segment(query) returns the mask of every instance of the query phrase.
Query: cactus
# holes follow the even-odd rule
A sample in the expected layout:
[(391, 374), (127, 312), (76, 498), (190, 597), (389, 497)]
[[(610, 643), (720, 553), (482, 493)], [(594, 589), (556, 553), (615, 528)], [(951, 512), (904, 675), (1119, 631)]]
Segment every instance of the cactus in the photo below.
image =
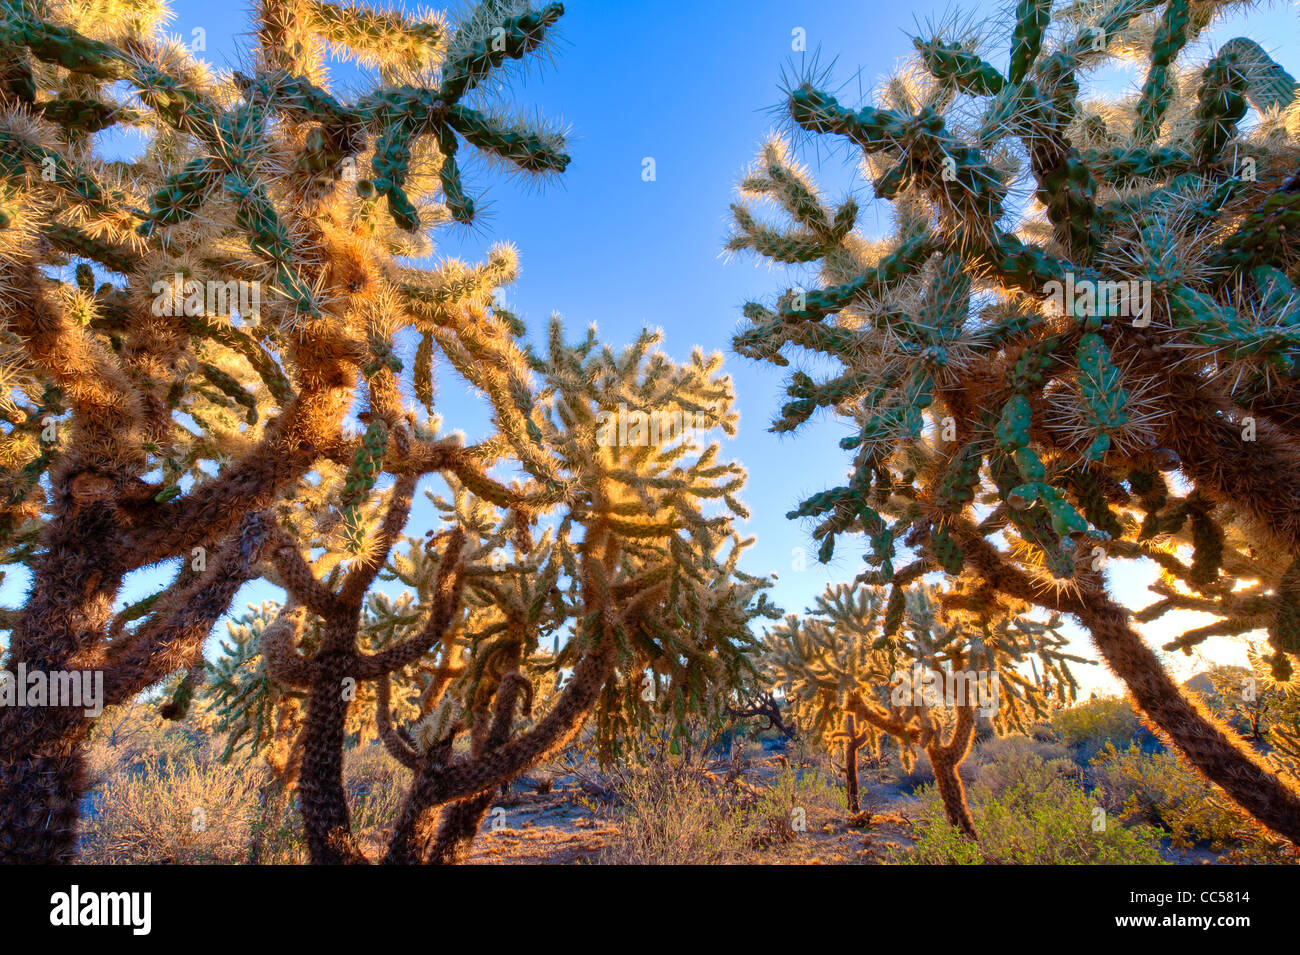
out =
[[(780, 295), (776, 308), (750, 302), (734, 350), (756, 360), (786, 365), (785, 345), (817, 354), (823, 378), (795, 373), (774, 431), (797, 430), (822, 406), (845, 418), (857, 432), (839, 443), (853, 458), (848, 482), (808, 497), (789, 516), (812, 519), (823, 561), (846, 533), (865, 537), (868, 582), (883, 585), (937, 570), (1082, 621), (1100, 655), (1127, 684), (1139, 705), (1194, 765), (1262, 823), (1300, 842), (1300, 796), (1178, 690), (1106, 590), (1104, 563), (1149, 556), (1166, 574), (1154, 587), (1161, 599), (1138, 613), (1139, 621), (1194, 607), (1217, 618), (1168, 644), (1188, 652), (1206, 637), (1268, 629), (1276, 674), (1293, 672), (1291, 563), (1300, 551), (1300, 427), (1293, 378), (1300, 348), (1295, 329), (1300, 195), (1292, 78), (1249, 39), (1231, 39), (1198, 70), (1183, 62), (1190, 43), (1211, 23), (1219, 7), (1176, 0), (1141, 4), (1118, 0), (1050, 17), (1050, 3), (1017, 3), (1008, 72), (967, 37), (920, 36), (915, 61), (885, 85), (877, 103), (848, 110), (811, 78), (796, 78), (786, 93), (788, 121), (805, 135), (844, 138), (861, 150), (877, 198), (895, 204), (895, 232), (880, 240), (812, 227), (851, 206), (827, 202), (780, 137), (767, 142), (743, 178), (728, 247), (816, 269), (814, 288)], [(1151, 40), (1145, 81), (1137, 95), (1100, 100), (1082, 85), (1091, 70), (1118, 53), (1114, 39), (1145, 15)], [(1003, 200), (1009, 183), (1032, 179), (1039, 209), (1013, 215)], [(1172, 494), (1160, 471), (1176, 471), (1189, 493)], [(765, 222), (757, 204), (769, 200), (788, 219)]]
[[(244, 634), (219, 663), (211, 699), (247, 754), (300, 752), (299, 799), (311, 858), (319, 863), (368, 861), (353, 835), (340, 767), (346, 740), (378, 738), (413, 775), (384, 856), (386, 862), (448, 863), (463, 858), (497, 789), (567, 741), (590, 719), (603, 760), (629, 754), (658, 721), (724, 715), (724, 703), (752, 671), (751, 618), (778, 615), (762, 594), (768, 583), (742, 573), (736, 564), (746, 544), (733, 531), (744, 474), (738, 465), (717, 461), (717, 444), (691, 448), (695, 427), (734, 429), (731, 389), (717, 357), (698, 354), (681, 366), (652, 350), (658, 337), (647, 333), (622, 353), (565, 343), (558, 321), (551, 327), (545, 360), (525, 354), (506, 320), (494, 318), (479, 325), (483, 337), (474, 353), (458, 350), (444, 329), (445, 353), (485, 393), (509, 395), (514, 415), (501, 417), (501, 442), (518, 447), (528, 486), (507, 488), (486, 475), (480, 463), (451, 444), (450, 496), (429, 495), (444, 527), (424, 541), (402, 537), (419, 474), (403, 472), (387, 492), (373, 486), (387, 434), (372, 421), (350, 467), (302, 485), (280, 509), (270, 560), (290, 601), (258, 619), (259, 647)], [(349, 502), (361, 547), (355, 557), (331, 543), (343, 518), (334, 502)], [(285, 724), (275, 707), (292, 693), (306, 694), (306, 710)], [(386, 439), (397, 450), (414, 446), (409, 423), (401, 423)], [(631, 398), (644, 402), (635, 421), (615, 420)], [(380, 579), (404, 585), (406, 592), (394, 599), (372, 585)], [(543, 649), (551, 634), (572, 633), (554, 654)], [(573, 673), (565, 688), (547, 691), (561, 669)], [(458, 738), (469, 740), (468, 756), (452, 756)], [(319, 547), (323, 556), (309, 564), (302, 549)]]
[(351, 467), (345, 475), (342, 494), (342, 519), (341, 524), (342, 546), (348, 555), (357, 556), (365, 545), (365, 529), (362, 523), (361, 502), (367, 498), (381, 471), (388, 438), (387, 429), (382, 420), (376, 419), (370, 423), (362, 438)]
[[(1073, 699), (1076, 686), (1069, 662), (1088, 662), (1064, 652), (1060, 615), (1035, 620), (1024, 603), (991, 601), (979, 591), (899, 584), (888, 589), (859, 582), (829, 586), (803, 616), (791, 615), (765, 633), (759, 673), (765, 682), (782, 688), (792, 717), (819, 735), (830, 751), (841, 750), (850, 813), (858, 812), (857, 754), (865, 745), (878, 759), (883, 741), (893, 741), (905, 766), (910, 766), (918, 747), (932, 764), (950, 823), (972, 838), (976, 836), (958, 769), (969, 751), (979, 717), (999, 733), (1022, 730), (1057, 704)], [(1019, 668), (1033, 660), (1033, 680), (1024, 679)]]
[(1245, 94), (1252, 106), (1261, 111), (1283, 109), (1295, 101), (1297, 82), (1287, 71), (1271, 59), (1259, 44), (1249, 38), (1239, 37), (1228, 41), (1220, 48), (1220, 56), (1233, 56), (1246, 79)]
[(1161, 119), (1169, 108), (1173, 96), (1172, 77), (1172, 63), (1189, 39), (1190, 0), (1167, 0), (1151, 47), (1150, 66), (1136, 107), (1137, 123), (1134, 134), (1139, 144), (1145, 144), (1154, 140), (1158, 133)]
[[(456, 470), (503, 502), (511, 498), (470, 452), (415, 435), (403, 451), (379, 436), (407, 426), (400, 379), (408, 329), (430, 336), (423, 366), (454, 348), (463, 367), (497, 354), (474, 318), (489, 311), (492, 289), (513, 279), (513, 256), (496, 249), (481, 266), (438, 260), (426, 271), (407, 264), (434, 251), (421, 222), (445, 222), (451, 205), (467, 220), (466, 184), (441, 194), (437, 166), (454, 153), (482, 152), (528, 176), (560, 172), (568, 160), (562, 133), (461, 99), (540, 50), (562, 10), (482, 2), (451, 18), (410, 16), (312, 0), (271, 0), (260, 4), (245, 73), (216, 74), (161, 32), (165, 11), (6, 0), (0, 7), (0, 262), (0, 377), (6, 385), (0, 415), (0, 543), (6, 564), (27, 564), (33, 580), (24, 608), (13, 611), (6, 665), (62, 669), (75, 660), (103, 671), (110, 706), (197, 664), (204, 641), (239, 586), (256, 575), (277, 507), (312, 473), (329, 473), (331, 533), (346, 538), (362, 558), (380, 475)], [(11, 862), (70, 861), (86, 777), (82, 748), (90, 723), (80, 709), (0, 713), (0, 859)], [(113, 603), (128, 573), (171, 560), (180, 566), (174, 581), (151, 599), (114, 615)], [(373, 85), (360, 95), (332, 89), (321, 58), (326, 47), (379, 69)], [(126, 122), (146, 134), (142, 153), (131, 161), (105, 160), (92, 133)], [(495, 391), (502, 419), (518, 419), (517, 395)], [(367, 438), (350, 436), (346, 416), (356, 408), (367, 420)], [(506, 31), (502, 51), (490, 43), (496, 29)]]

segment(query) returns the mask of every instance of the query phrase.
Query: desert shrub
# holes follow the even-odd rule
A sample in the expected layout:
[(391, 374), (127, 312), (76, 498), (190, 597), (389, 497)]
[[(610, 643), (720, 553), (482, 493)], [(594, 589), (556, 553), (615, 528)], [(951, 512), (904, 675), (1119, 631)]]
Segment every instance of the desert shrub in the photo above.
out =
[(103, 780), (97, 795), (93, 814), (88, 814), (80, 836), (80, 862), (96, 864), (236, 864), (245, 862), (258, 807), (258, 789), (265, 780), (262, 773), (240, 766), (188, 757), (123, 766)]
[[(886, 757), (887, 771), (902, 792), (914, 794), (922, 788), (934, 785), (934, 772), (928, 760), (915, 760), (908, 763), (901, 759), (895, 754), (891, 754)], [(958, 769), (965, 779), (969, 775), (969, 769), (964, 765)]]
[(1028, 758), (1035, 758), (1064, 775), (1075, 776), (1070, 749), (1061, 743), (1036, 739), (1019, 735), (991, 738), (978, 746), (967, 762), (969, 778), (983, 780), (995, 792), (1002, 792), (1008, 772), (1014, 773)]
[(1040, 742), (1061, 742), (1061, 734), (1053, 727), (1049, 721), (1043, 721), (1032, 724), (1027, 730), (1027, 734), (1030, 738)]
[(937, 792), (928, 787), (919, 792), (920, 803), (913, 823), (915, 846), (891, 852), (890, 861), (905, 864), (1146, 864), (1162, 862), (1156, 843), (1159, 832), (1145, 825), (1108, 825), (1098, 832), (1092, 831), (1093, 801), (1078, 782), (1078, 769), (1063, 759), (1043, 760), (1026, 748), (984, 766), (969, 791), (978, 842), (967, 838), (949, 824)]
[(828, 813), (839, 819), (848, 808), (845, 788), (827, 773), (814, 769), (797, 769), (786, 767), (769, 787), (764, 788), (749, 809), (748, 813), (753, 833), (749, 839), (753, 845), (764, 846), (788, 842), (795, 838), (799, 823), (807, 824), (813, 815), (820, 812)]
[(1172, 845), (1183, 850), (1200, 844), (1217, 851), (1227, 850), (1244, 861), (1281, 861), (1294, 854), (1259, 825), (1231, 804), (1225, 793), (1170, 752), (1146, 754), (1134, 746), (1121, 751), (1110, 743), (1092, 760), (1097, 799), (1109, 813), (1127, 823), (1140, 822), (1156, 826), (1167, 832)]
[(91, 734), (87, 755), (92, 782), (104, 780), (119, 772), (137, 772), (148, 766), (156, 766), (187, 757), (207, 761), (208, 740), (204, 735), (182, 722), (168, 721), (159, 716), (157, 703), (135, 701), (106, 712)]
[(1143, 726), (1136, 712), (1127, 699), (1120, 697), (1097, 697), (1083, 703), (1057, 711), (1053, 716), (1051, 726), (1060, 735), (1061, 741), (1075, 750), (1075, 759), (1081, 765), (1086, 765), (1108, 742), (1122, 748), (1133, 742), (1140, 742), (1143, 749), (1152, 750), (1158, 745), (1154, 737)]
[[(1005, 758), (1023, 752), (1030, 752), (1044, 760), (1071, 759), (1071, 750), (1059, 742), (1034, 739), (1018, 734), (1002, 737), (991, 736), (977, 743), (968, 759), (962, 763), (958, 770), (963, 781), (968, 784), (980, 776), (987, 766), (998, 763)], [(890, 774), (901, 791), (914, 794), (924, 787), (934, 785), (934, 773), (928, 762), (919, 760), (908, 766), (900, 761), (894, 759)]]
[(251, 863), (270, 865), (290, 865), (305, 864), (308, 860), (300, 816), (292, 798), (286, 793), (260, 793), (257, 802), (259, 808), (250, 827), (250, 845), (247, 859)]
[(752, 861), (753, 852), (778, 849), (821, 820), (844, 817), (847, 795), (830, 768), (815, 761), (801, 762), (792, 758), (757, 786), (742, 775), (714, 772), (698, 758), (670, 757), (610, 768), (600, 778), (611, 791), (618, 806), (612, 810), (620, 831), (606, 847), (601, 861), (614, 864), (730, 864)]
[(344, 782), (348, 794), (354, 830), (358, 832), (377, 830), (389, 824), (396, 815), (409, 782), (409, 773), (379, 745), (365, 745), (346, 751), (344, 761)]
[(1251, 643), (1246, 651), (1249, 666), (1215, 665), (1185, 683), (1184, 687), (1195, 692), (1212, 713), (1227, 723), (1245, 739), (1255, 744), (1266, 744), (1275, 747), (1289, 735), (1286, 729), (1300, 719), (1300, 685), (1293, 680), (1277, 680), (1272, 673), (1272, 657), (1258, 643)]
[(604, 850), (601, 861), (607, 864), (723, 864), (740, 862), (756, 831), (753, 823), (707, 773), (683, 761), (664, 760), (618, 771), (614, 786), (621, 800), (619, 833)]

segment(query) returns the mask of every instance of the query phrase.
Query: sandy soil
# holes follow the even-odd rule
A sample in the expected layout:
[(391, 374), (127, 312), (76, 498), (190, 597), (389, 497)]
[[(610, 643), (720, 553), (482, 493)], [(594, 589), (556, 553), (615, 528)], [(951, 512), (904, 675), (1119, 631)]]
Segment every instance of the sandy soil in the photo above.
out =
[[(468, 861), (472, 864), (573, 864), (596, 863), (610, 840), (618, 835), (618, 808), (594, 797), (576, 778), (562, 777), (554, 781), (549, 792), (541, 793), (529, 788), (535, 783), (527, 779), (496, 804), (485, 820)], [(841, 813), (816, 809), (809, 813), (807, 829), (794, 835), (792, 841), (753, 851), (752, 862), (771, 864), (873, 864), (881, 862), (890, 849), (912, 845), (908, 810), (915, 800), (895, 787), (864, 779), (862, 797), (863, 812), (850, 821)], [(772, 767), (759, 766), (746, 775), (760, 786), (772, 772)]]

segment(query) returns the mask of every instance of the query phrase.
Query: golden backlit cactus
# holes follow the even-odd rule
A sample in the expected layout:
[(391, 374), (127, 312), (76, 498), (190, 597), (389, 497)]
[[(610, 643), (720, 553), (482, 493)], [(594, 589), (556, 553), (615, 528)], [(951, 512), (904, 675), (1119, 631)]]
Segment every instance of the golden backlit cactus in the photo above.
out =
[(1065, 652), (1059, 614), (1042, 621), (1031, 616), (1027, 605), (959, 587), (947, 590), (923, 584), (891, 588), (841, 584), (828, 587), (804, 616), (790, 615), (765, 634), (761, 670), (764, 679), (782, 689), (790, 717), (819, 736), (830, 751), (841, 750), (850, 812), (858, 811), (858, 752), (866, 745), (877, 757), (886, 738), (897, 744), (904, 766), (911, 764), (917, 747), (928, 755), (950, 823), (973, 837), (974, 828), (958, 769), (971, 748), (980, 716), (999, 734), (1024, 730), (1035, 719), (1044, 717), (1052, 704), (1073, 700), (1076, 684), (1068, 663), (1087, 662)]
[[(307, 0), (260, 0), (247, 72), (214, 71), (161, 30), (168, 13), (161, 3), (6, 0), (0, 7), (0, 179), (0, 379), (7, 388), (0, 409), (0, 541), (7, 563), (26, 563), (33, 576), (27, 604), (13, 615), (7, 660), (37, 669), (102, 669), (110, 705), (196, 663), (207, 634), (241, 584), (255, 574), (276, 518), (265, 510), (315, 469), (353, 468), (343, 518), (353, 546), (360, 544), (363, 496), (382, 474), (415, 475), (444, 470), (479, 476), (484, 466), (476, 449), (414, 437), (400, 450), (390, 438), (405, 416), (398, 381), (407, 330), (442, 321), (459, 345), (460, 313), (490, 310), (491, 282), (508, 278), (510, 255), (497, 254), (477, 270), (446, 265), (427, 275), (400, 259), (432, 252), (427, 227), (475, 218), (475, 204), (458, 165), (468, 149), (527, 176), (559, 173), (569, 161), (560, 132), (476, 107), (476, 90), (496, 86), (511, 63), (536, 53), (563, 10), (557, 3), (536, 11), (519, 2), (483, 2), (452, 21)], [(81, 750), (88, 722), (77, 709), (19, 707), (0, 714), (0, 859), (33, 862), (69, 860), (85, 778)], [(127, 573), (177, 559), (180, 573), (162, 592), (114, 617), (111, 609)], [(144, 133), (143, 149), (129, 160), (105, 159), (90, 134), (115, 127)], [(355, 95), (332, 90), (325, 52), (350, 56), (368, 70)], [(372, 427), (359, 437), (345, 420), (356, 405)]]
[(245, 749), (250, 756), (261, 756), (277, 776), (286, 777), (296, 774), (293, 746), (301, 720), (299, 701), (293, 694), (284, 692), (273, 681), (264, 648), (281, 641), (276, 632), (266, 633), (269, 628), (299, 628), (303, 625), (302, 612), (281, 615), (277, 604), (267, 602), (259, 606), (250, 605), (245, 613), (227, 625), (228, 635), (220, 641), (220, 654), (208, 666), (204, 692), (218, 717), (218, 728), (227, 734), (222, 758), (228, 758)]
[[(306, 708), (288, 750), (299, 755), (298, 792), (310, 856), (317, 863), (367, 862), (354, 834), (341, 770), (348, 738), (376, 736), (412, 774), (410, 789), (391, 831), (384, 862), (449, 863), (463, 858), (497, 789), (569, 741), (590, 721), (603, 758), (625, 753), (654, 724), (716, 714), (753, 671), (750, 620), (776, 614), (762, 595), (766, 584), (736, 566), (745, 544), (734, 532), (744, 471), (718, 459), (719, 446), (709, 432), (734, 430), (733, 394), (719, 357), (696, 353), (681, 366), (654, 350), (659, 336), (647, 332), (621, 353), (599, 346), (592, 332), (578, 345), (565, 343), (559, 321), (552, 321), (544, 358), (519, 345), (513, 323), (499, 315), (481, 315), (458, 340), (453, 333), (462, 316), (443, 314), (428, 327), (452, 365), (492, 398), (498, 433), (484, 445), (482, 462), (514, 473), (505, 479), (474, 468), (446, 468), (450, 495), (429, 494), (442, 526), (401, 546), (418, 474), (401, 472), (391, 488), (356, 489), (351, 467), (301, 485), (278, 508), (265, 573), (290, 596), (277, 618), (261, 627), (260, 663), (235, 646), (214, 685), (229, 723), (262, 739), (275, 739), (273, 702), (287, 695), (305, 696)], [(406, 459), (417, 442), (436, 447), (431, 428), (411, 413), (388, 433)], [(360, 546), (353, 552), (339, 545), (340, 499), (357, 509)], [(397, 598), (380, 589), (385, 582), (405, 588)]]
[[(1189, 45), (1233, 3), (1119, 0), (1057, 8), (1040, 0), (1017, 3), (1007, 45), (997, 50), (985, 39), (996, 31), (951, 26), (915, 40), (917, 56), (884, 83), (874, 105), (848, 109), (810, 76), (792, 83), (785, 105), (792, 130), (850, 142), (877, 197), (893, 203), (893, 231), (877, 241), (855, 233), (856, 201), (828, 205), (781, 138), (768, 142), (742, 184), (730, 248), (817, 270), (807, 289), (792, 288), (772, 307), (752, 302), (733, 344), (742, 355), (784, 366), (800, 352), (831, 361), (834, 371), (820, 380), (796, 370), (775, 431), (797, 430), (823, 407), (853, 424), (840, 446), (854, 457), (848, 482), (804, 500), (790, 516), (814, 518), (824, 561), (844, 533), (862, 534), (868, 545), (866, 581), (883, 585), (938, 569), (1078, 619), (1140, 706), (1197, 767), (1270, 828), (1300, 841), (1300, 797), (1178, 689), (1106, 589), (1106, 563), (1151, 556), (1166, 572), (1148, 620), (1173, 607), (1206, 609), (1222, 620), (1172, 643), (1187, 649), (1206, 636), (1267, 628), (1277, 676), (1288, 676), (1297, 650), (1294, 557), (1300, 553), (1300, 466), (1294, 381), (1300, 358), (1297, 231), (1300, 227), (1300, 102), (1292, 77), (1250, 40), (1234, 38), (1199, 64), (1189, 63)], [(1145, 79), (1136, 95), (1105, 96), (1087, 88), (1090, 73), (1119, 59), (1145, 64)], [(785, 220), (764, 225), (755, 204), (774, 200)]]

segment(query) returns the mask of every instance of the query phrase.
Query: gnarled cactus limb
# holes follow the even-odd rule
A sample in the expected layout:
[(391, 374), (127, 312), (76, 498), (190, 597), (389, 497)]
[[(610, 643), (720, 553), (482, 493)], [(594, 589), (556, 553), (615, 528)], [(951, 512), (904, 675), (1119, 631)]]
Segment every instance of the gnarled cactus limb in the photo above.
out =
[[(16, 657), (33, 671), (87, 670), (102, 674), (102, 697), (85, 706), (11, 706), (0, 709), (0, 735), (7, 743), (0, 765), (0, 862), (28, 864), (72, 863), (81, 799), (89, 784), (82, 747), (94, 720), (86, 715), (88, 706), (119, 703), (188, 661), (226, 609), (237, 588), (250, 577), (264, 538), (261, 514), (246, 515), (237, 544), (224, 547), (220, 558), (136, 633), (124, 639), (117, 653), (97, 654), (95, 644), (111, 618), (112, 596), (102, 582), (112, 579), (115, 538), (96, 525), (108, 517), (106, 508), (88, 507), (61, 527), (68, 539), (52, 534), (49, 551), (38, 571), (44, 579), (58, 581), (63, 586), (37, 593), (15, 631)], [(107, 553), (69, 544), (99, 539)], [(56, 625), (40, 629), (35, 622), (53, 620)], [(66, 614), (68, 606), (78, 607), (83, 613)]]
[(975, 726), (974, 707), (960, 704), (957, 709), (957, 720), (947, 743), (932, 742), (925, 748), (935, 774), (937, 788), (950, 823), (972, 839), (977, 837), (973, 820), (966, 798), (965, 788), (957, 769), (969, 753), (974, 737)]
[(1259, 764), (1247, 750), (1235, 742), (1232, 734), (1182, 693), (1149, 647), (1130, 624), (1130, 612), (1112, 600), (1095, 577), (1084, 577), (1078, 595), (1040, 586), (1003, 560), (992, 546), (967, 525), (960, 534), (960, 542), (985, 580), (1006, 594), (1075, 616), (1090, 633), (1091, 640), (1110, 669), (1122, 680), (1140, 708), (1206, 778), (1222, 787), (1238, 805), (1267, 828), (1300, 845), (1300, 793)]
[(532, 729), (479, 758), (448, 764), (436, 761), (443, 755), (432, 748), (422, 759), (410, 791), (403, 805), (385, 860), (389, 864), (418, 864), (426, 859), (424, 847), (436, 839), (434, 813), (443, 804), (491, 790), (565, 744), (579, 731), (613, 669), (615, 654), (613, 640), (604, 634), (575, 667), (569, 682), (554, 706)]
[(1124, 682), (1145, 714), (1167, 735), (1190, 762), (1260, 823), (1300, 845), (1300, 793), (1260, 765), (1245, 749), (1234, 741), (1233, 734), (1181, 692), (1129, 622), (1130, 612), (1113, 601), (1099, 587), (1091, 589), (1083, 606), (1075, 613), (1108, 665)]

